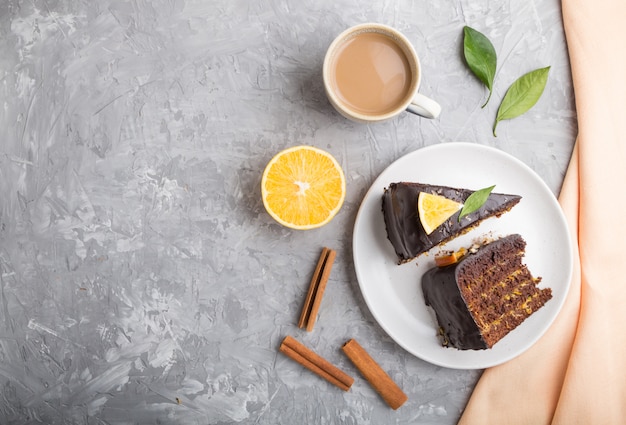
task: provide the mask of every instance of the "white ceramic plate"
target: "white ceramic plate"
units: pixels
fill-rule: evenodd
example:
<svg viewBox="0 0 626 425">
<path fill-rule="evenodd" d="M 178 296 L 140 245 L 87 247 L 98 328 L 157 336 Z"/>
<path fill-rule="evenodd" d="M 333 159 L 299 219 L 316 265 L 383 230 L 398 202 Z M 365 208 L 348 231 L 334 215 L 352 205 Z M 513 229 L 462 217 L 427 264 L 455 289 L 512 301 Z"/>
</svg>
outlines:
<svg viewBox="0 0 626 425">
<path fill-rule="evenodd" d="M 533 345 L 550 326 L 564 303 L 572 274 L 572 248 L 565 218 L 555 196 L 539 176 L 521 161 L 497 149 L 471 143 L 445 143 L 417 150 L 395 161 L 374 182 L 364 198 L 356 218 L 353 239 L 353 253 L 356 273 L 361 290 L 369 309 L 382 328 L 402 347 L 417 357 L 434 364 L 450 368 L 465 369 L 478 369 L 490 367 L 512 359 Z M 425 305 L 420 283 L 422 274 L 434 265 L 434 254 L 443 250 L 458 249 L 484 237 L 499 237 L 513 233 L 520 233 L 527 242 L 525 262 L 534 275 L 543 277 L 540 286 L 552 288 L 553 298 L 543 307 L 489 350 L 460 350 L 442 347 L 437 336 L 437 325 L 433 310 Z M 473 230 L 440 247 L 436 247 L 409 263 L 398 265 L 394 250 L 387 238 L 381 207 L 383 191 L 391 182 L 409 181 L 466 188 L 475 190 L 496 184 L 494 192 L 522 195 L 522 200 L 513 209 L 499 218 L 490 218 Z"/>
</svg>

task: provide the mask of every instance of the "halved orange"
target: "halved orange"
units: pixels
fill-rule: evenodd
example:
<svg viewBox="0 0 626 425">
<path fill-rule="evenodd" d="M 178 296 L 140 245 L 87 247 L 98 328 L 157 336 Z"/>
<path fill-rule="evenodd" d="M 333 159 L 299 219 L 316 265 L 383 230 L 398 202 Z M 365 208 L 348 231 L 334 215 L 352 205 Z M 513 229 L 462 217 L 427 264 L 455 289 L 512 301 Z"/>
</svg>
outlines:
<svg viewBox="0 0 626 425">
<path fill-rule="evenodd" d="M 267 165 L 263 174 L 261 183 L 263 203 L 268 213 L 277 221 L 284 226 L 295 229 L 312 229 L 325 225 L 338 213 L 345 199 L 346 185 L 344 174 L 342 168 L 332 155 L 325 151 L 311 146 L 296 146 L 283 150 L 274 156 Z"/>
<path fill-rule="evenodd" d="M 463 204 L 457 202 L 439 195 L 424 192 L 420 192 L 418 196 L 418 213 L 420 221 L 426 233 L 430 235 L 433 231 L 447 220 L 456 212 L 463 207 Z"/>
</svg>

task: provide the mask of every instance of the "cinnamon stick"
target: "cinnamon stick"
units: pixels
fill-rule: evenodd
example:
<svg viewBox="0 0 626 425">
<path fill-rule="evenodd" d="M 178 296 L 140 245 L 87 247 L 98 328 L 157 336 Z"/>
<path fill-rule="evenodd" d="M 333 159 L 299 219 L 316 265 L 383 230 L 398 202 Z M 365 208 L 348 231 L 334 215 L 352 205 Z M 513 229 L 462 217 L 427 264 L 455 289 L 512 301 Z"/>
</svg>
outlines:
<svg viewBox="0 0 626 425">
<path fill-rule="evenodd" d="M 305 327 L 308 332 L 312 331 L 314 326 L 321 303 L 322 298 L 325 290 L 332 266 L 336 256 L 336 252 L 332 249 L 324 247 L 321 254 L 311 280 L 308 291 L 298 324 L 299 329 Z"/>
<path fill-rule="evenodd" d="M 407 401 L 408 397 L 399 387 L 365 350 L 356 340 L 352 339 L 345 343 L 342 349 L 347 356 L 354 364 L 364 377 L 392 409 L 397 409 Z"/>
<path fill-rule="evenodd" d="M 290 336 L 286 336 L 280 346 L 279 350 L 293 360 L 345 391 L 348 391 L 354 382 L 353 378 L 323 358 L 301 343 Z"/>
</svg>

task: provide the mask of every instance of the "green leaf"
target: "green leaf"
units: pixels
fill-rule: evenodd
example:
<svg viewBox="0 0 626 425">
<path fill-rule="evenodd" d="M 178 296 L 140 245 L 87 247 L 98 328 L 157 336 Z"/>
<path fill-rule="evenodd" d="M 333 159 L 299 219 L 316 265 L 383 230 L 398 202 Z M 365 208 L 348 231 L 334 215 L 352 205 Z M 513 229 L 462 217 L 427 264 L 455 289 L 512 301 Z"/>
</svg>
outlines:
<svg viewBox="0 0 626 425">
<path fill-rule="evenodd" d="M 548 67 L 537 69 L 522 76 L 513 83 L 509 88 L 499 107 L 493 129 L 493 134 L 496 138 L 496 127 L 500 121 L 514 118 L 521 115 L 526 112 L 536 104 L 543 92 L 547 82 L 550 65 Z"/>
<path fill-rule="evenodd" d="M 493 184 L 492 186 L 481 189 L 474 192 L 465 200 L 464 205 L 458 217 L 458 221 L 460 222 L 461 218 L 476 211 L 481 208 L 488 198 L 490 194 L 495 187 Z"/>
<path fill-rule="evenodd" d="M 488 98 L 482 106 L 484 108 L 489 101 L 493 90 L 493 84 L 495 76 L 497 63 L 497 57 L 494 47 L 488 38 L 478 31 L 468 26 L 464 26 L 464 54 L 466 62 L 470 69 L 489 90 Z"/>
</svg>

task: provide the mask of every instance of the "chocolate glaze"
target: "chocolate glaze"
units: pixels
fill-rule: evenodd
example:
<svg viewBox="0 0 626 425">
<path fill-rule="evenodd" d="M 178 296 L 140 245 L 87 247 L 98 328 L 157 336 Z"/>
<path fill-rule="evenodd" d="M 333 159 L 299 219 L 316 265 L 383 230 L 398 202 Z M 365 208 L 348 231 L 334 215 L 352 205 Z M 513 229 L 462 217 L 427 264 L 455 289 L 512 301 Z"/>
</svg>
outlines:
<svg viewBox="0 0 626 425">
<path fill-rule="evenodd" d="M 398 257 L 400 263 L 408 261 L 427 251 L 438 244 L 446 242 L 476 226 L 485 219 L 494 216 L 499 216 L 509 210 L 521 200 L 520 196 L 507 194 L 491 193 L 485 204 L 478 210 L 462 218 L 460 224 L 458 220 L 459 211 L 429 235 L 424 231 L 419 219 L 417 209 L 417 200 L 419 192 L 434 193 L 462 203 L 474 192 L 473 190 L 417 183 L 400 182 L 402 183 L 391 183 L 383 193 L 382 207 L 388 238 L 392 244 Z"/>
<path fill-rule="evenodd" d="M 472 349 L 476 350 L 488 348 L 480 333 L 479 329 L 471 315 L 457 285 L 456 276 L 456 264 L 440 268 L 436 267 L 426 272 L 422 278 L 422 289 L 426 305 L 432 307 L 436 314 L 437 322 L 440 326 L 445 345 L 450 345 L 463 350 Z"/>
</svg>

